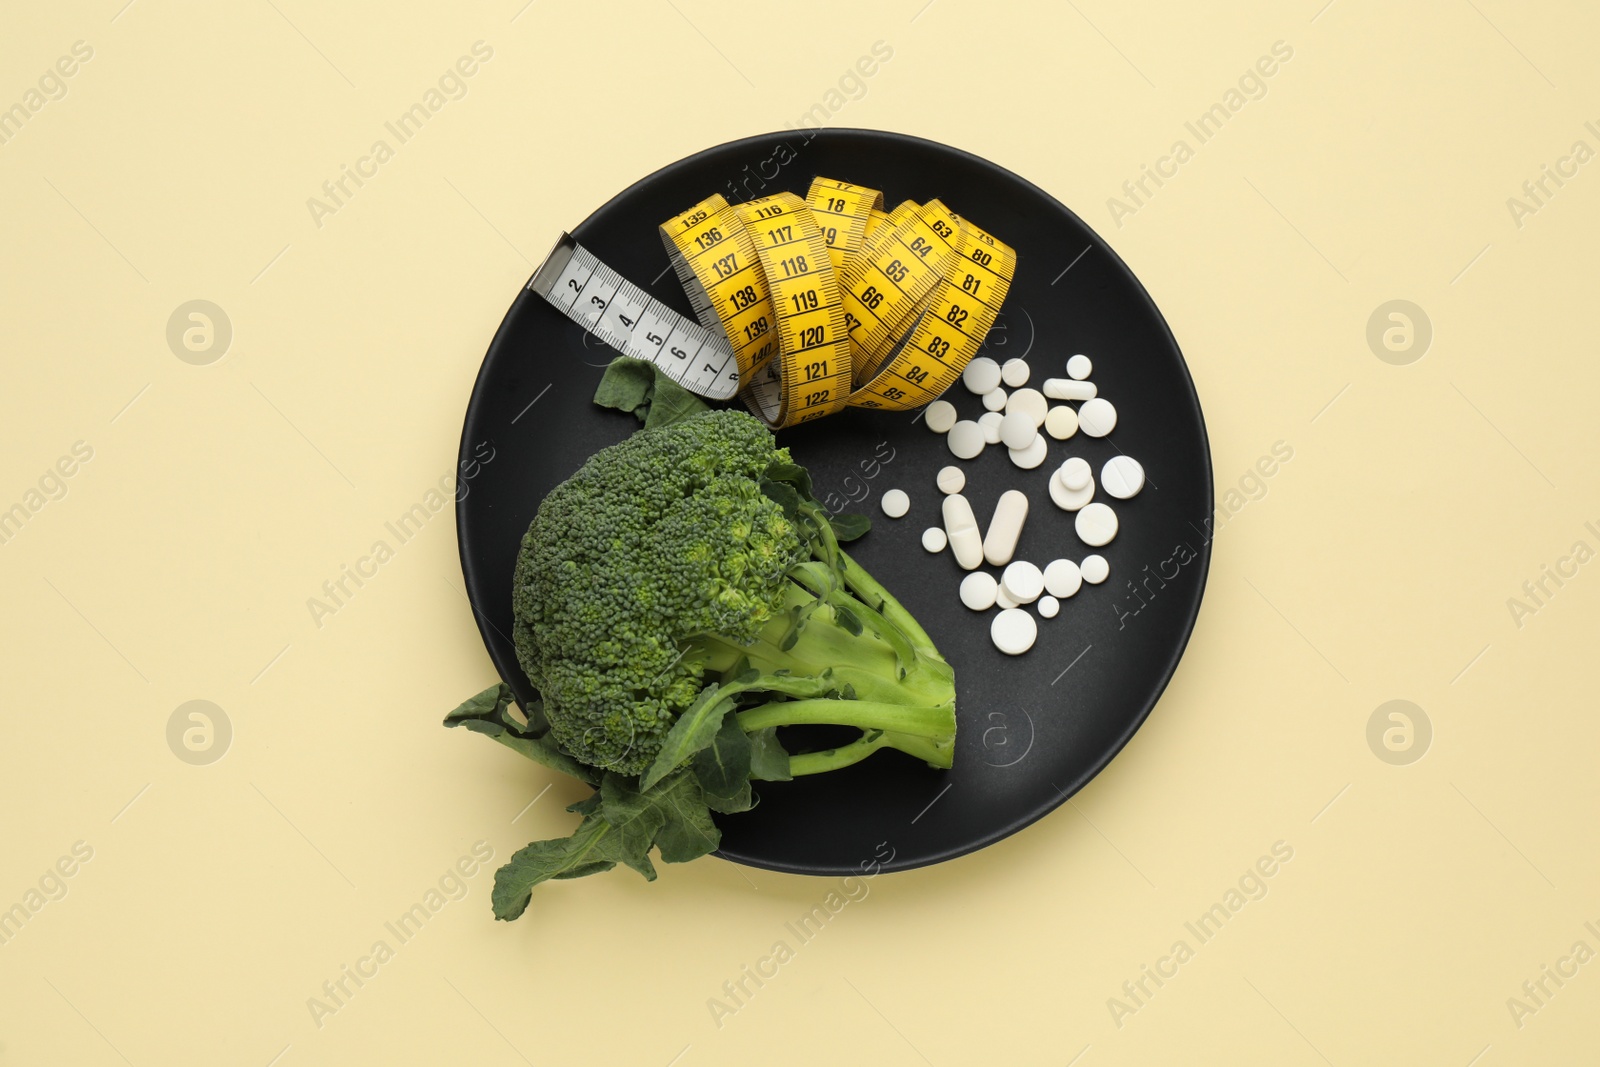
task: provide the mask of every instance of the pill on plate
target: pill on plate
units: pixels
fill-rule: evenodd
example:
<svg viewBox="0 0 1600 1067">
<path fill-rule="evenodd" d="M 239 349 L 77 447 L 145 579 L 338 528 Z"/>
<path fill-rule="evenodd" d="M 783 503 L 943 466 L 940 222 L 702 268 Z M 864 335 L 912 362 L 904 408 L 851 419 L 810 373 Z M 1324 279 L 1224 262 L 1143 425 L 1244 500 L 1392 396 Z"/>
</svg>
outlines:
<svg viewBox="0 0 1600 1067">
<path fill-rule="evenodd" d="M 1063 405 L 1056 405 L 1048 411 L 1044 425 L 1047 433 L 1056 440 L 1067 440 L 1076 434 L 1079 424 L 1077 413 L 1070 407 Z"/>
<path fill-rule="evenodd" d="M 1052 378 L 1044 380 L 1042 387 L 1044 395 L 1052 399 L 1065 400 L 1081 400 L 1086 401 L 1097 396 L 1097 387 L 1091 382 L 1079 381 L 1068 378 Z"/>
<path fill-rule="evenodd" d="M 1038 435 L 1038 429 L 1030 415 L 1022 410 L 1007 412 L 1002 418 L 1000 426 L 1000 438 L 1008 448 L 1021 449 L 1028 447 Z"/>
<path fill-rule="evenodd" d="M 1024 449 L 1008 449 L 1009 456 L 1015 465 L 1023 469 L 1033 469 L 1043 464 L 1048 454 L 1048 443 L 1046 438 L 1036 433 L 1032 443 Z"/>
<path fill-rule="evenodd" d="M 1085 401 L 1078 411 L 1080 428 L 1085 434 L 1094 437 L 1103 437 L 1112 432 L 1117 422 L 1117 413 L 1113 405 L 1103 398 L 1095 398 Z"/>
<path fill-rule="evenodd" d="M 1023 412 L 1031 418 L 1036 429 L 1042 426 L 1048 413 L 1048 403 L 1044 395 L 1037 390 L 1029 388 L 1015 390 L 1008 398 L 1005 405 L 1005 413 Z"/>
<path fill-rule="evenodd" d="M 985 440 L 982 429 L 975 421 L 963 420 L 954 424 L 947 435 L 947 445 L 954 455 L 962 459 L 974 459 L 984 450 Z"/>
<path fill-rule="evenodd" d="M 1101 471 L 1100 484 L 1110 496 L 1120 499 L 1128 499 L 1138 494 L 1144 482 L 1144 473 L 1141 463 L 1124 454 L 1113 457 L 1104 464 Z"/>
<path fill-rule="evenodd" d="M 1044 595 L 1037 602 L 1036 609 L 1039 615 L 1044 618 L 1054 618 L 1059 614 L 1060 604 L 1056 597 L 1049 595 Z"/>
<path fill-rule="evenodd" d="M 891 489 L 884 493 L 880 501 L 881 507 L 885 514 L 892 518 L 899 518 L 904 516 L 909 509 L 909 496 L 903 490 Z"/>
<path fill-rule="evenodd" d="M 983 542 L 983 556 L 991 565 L 1002 566 L 1010 562 L 1028 513 L 1028 496 L 1019 490 L 1007 490 L 998 500 Z"/>
<path fill-rule="evenodd" d="M 1105 581 L 1109 575 L 1109 565 L 1105 558 L 1098 554 L 1092 554 L 1085 557 L 1081 562 L 1080 569 L 1083 580 L 1092 584 L 1099 584 Z"/>
<path fill-rule="evenodd" d="M 944 433 L 950 430 L 957 420 L 957 412 L 953 404 L 943 400 L 935 400 L 927 406 L 924 415 L 924 420 L 929 428 L 938 433 Z"/>
<path fill-rule="evenodd" d="M 1039 597 L 1045 588 L 1042 572 L 1034 563 L 1023 560 L 1013 562 L 1006 567 L 1001 577 L 1001 588 L 1014 600 L 1021 604 L 1031 603 Z"/>
<path fill-rule="evenodd" d="M 1081 586 L 1083 576 L 1079 567 L 1075 562 L 1064 559 L 1057 559 L 1048 564 L 1043 571 L 1044 588 L 1053 596 L 1059 598 L 1068 598 L 1076 594 Z"/>
<path fill-rule="evenodd" d="M 1059 467 L 1057 472 L 1066 488 L 1075 491 L 1079 491 L 1090 486 L 1092 479 L 1092 470 L 1087 461 L 1079 457 L 1070 457 Z"/>
<path fill-rule="evenodd" d="M 991 625 L 991 638 L 998 649 L 1009 655 L 1019 655 L 1029 650 L 1037 639 L 1037 624 L 1031 614 L 1019 608 L 1009 608 L 996 615 Z"/>
<path fill-rule="evenodd" d="M 1003 410 L 1007 405 L 1008 395 L 1005 389 L 998 387 L 982 395 L 983 403 L 987 411 L 995 412 Z"/>
<path fill-rule="evenodd" d="M 1020 604 L 1006 592 L 1002 584 L 997 587 L 996 599 L 995 603 L 1002 609 L 1011 609 L 1020 607 Z"/>
<path fill-rule="evenodd" d="M 1094 488 L 1092 481 L 1082 489 L 1074 490 L 1067 487 L 1059 469 L 1049 479 L 1049 491 L 1052 501 L 1063 510 L 1075 512 L 1093 500 Z"/>
<path fill-rule="evenodd" d="M 983 543 L 971 505 L 962 494 L 952 494 L 945 497 L 942 506 L 943 524 L 955 559 L 964 570 L 975 570 L 983 561 Z"/>
<path fill-rule="evenodd" d="M 1070 378 L 1077 380 L 1087 379 L 1092 372 L 1092 362 L 1088 356 L 1081 354 L 1075 354 L 1068 359 L 1066 366 L 1067 373 Z"/>
<path fill-rule="evenodd" d="M 1001 427 L 1004 416 L 1000 411 L 988 411 L 983 415 L 979 417 L 978 422 L 983 431 L 986 444 L 999 444 L 1001 440 Z"/>
<path fill-rule="evenodd" d="M 979 357 L 970 361 L 963 372 L 962 379 L 967 389 L 975 394 L 982 395 L 989 393 L 1000 385 L 1002 379 L 1000 366 L 992 359 L 985 357 Z"/>
<path fill-rule="evenodd" d="M 922 545 L 929 553 L 940 553 L 947 547 L 947 536 L 944 530 L 938 527 L 929 527 L 922 534 Z"/>
<path fill-rule="evenodd" d="M 961 468 L 951 465 L 941 468 L 936 477 L 937 486 L 943 492 L 947 494 L 960 492 L 965 484 L 965 476 Z"/>
<path fill-rule="evenodd" d="M 1030 364 L 1019 358 L 1006 361 L 1001 367 L 1001 378 L 1004 384 L 1012 388 L 1019 388 L 1027 384 L 1030 374 Z"/>
<path fill-rule="evenodd" d="M 1087 544 L 1096 547 L 1102 546 L 1114 539 L 1118 531 L 1118 520 L 1112 509 L 1104 503 L 1095 502 L 1087 504 L 1079 510 L 1075 518 L 1075 527 L 1079 537 Z"/>
<path fill-rule="evenodd" d="M 964 578 L 960 586 L 960 599 L 965 606 L 976 611 L 985 611 L 995 605 L 998 591 L 998 581 L 986 571 L 974 571 Z"/>
</svg>

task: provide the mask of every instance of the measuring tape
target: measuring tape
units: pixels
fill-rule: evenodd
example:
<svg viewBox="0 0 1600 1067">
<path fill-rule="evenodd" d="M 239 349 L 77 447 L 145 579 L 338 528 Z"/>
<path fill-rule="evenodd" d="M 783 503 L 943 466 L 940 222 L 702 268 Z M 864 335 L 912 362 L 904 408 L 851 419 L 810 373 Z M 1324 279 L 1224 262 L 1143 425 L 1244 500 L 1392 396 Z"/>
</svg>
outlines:
<svg viewBox="0 0 1600 1067">
<path fill-rule="evenodd" d="M 850 406 L 903 410 L 925 405 L 954 383 L 981 346 L 1009 290 L 1017 257 L 1010 247 L 934 200 L 922 205 L 907 200 L 886 213 L 882 192 L 818 176 L 803 199 L 789 192 L 731 205 L 715 194 L 662 224 L 660 232 L 670 260 L 700 322 L 687 320 L 627 281 L 565 235 L 527 284 L 579 324 L 629 355 L 651 360 L 687 389 L 723 400 L 741 387 L 746 404 L 774 428 L 810 421 Z"/>
</svg>

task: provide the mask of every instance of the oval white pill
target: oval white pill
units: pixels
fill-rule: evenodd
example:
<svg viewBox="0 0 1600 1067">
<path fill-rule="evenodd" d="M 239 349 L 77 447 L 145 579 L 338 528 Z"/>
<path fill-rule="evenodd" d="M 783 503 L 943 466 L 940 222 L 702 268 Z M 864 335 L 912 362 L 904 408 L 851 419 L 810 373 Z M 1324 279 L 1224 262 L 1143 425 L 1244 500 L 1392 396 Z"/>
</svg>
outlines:
<svg viewBox="0 0 1600 1067">
<path fill-rule="evenodd" d="M 1031 614 L 1018 608 L 1012 608 L 1001 611 L 991 623 L 991 638 L 998 649 L 1009 655 L 1019 655 L 1030 649 L 1037 639 L 1037 624 Z"/>
<path fill-rule="evenodd" d="M 1030 415 L 1021 410 L 1007 412 L 1002 418 L 1000 425 L 1000 440 L 1008 447 L 1014 449 L 1028 448 L 1038 435 L 1038 429 Z"/>
<path fill-rule="evenodd" d="M 1028 513 L 1029 502 L 1026 494 L 1017 490 L 1007 490 L 998 500 L 983 542 L 983 556 L 991 565 L 1002 566 L 1010 562 L 1018 539 Z"/>
<path fill-rule="evenodd" d="M 975 570 L 983 561 L 983 543 L 971 505 L 962 494 L 951 494 L 944 498 L 942 506 L 943 525 L 948 537 L 950 547 L 959 565 L 965 570 Z"/>
<path fill-rule="evenodd" d="M 1080 457 L 1069 457 L 1058 470 L 1058 474 L 1066 488 L 1078 492 L 1092 484 L 1092 470 L 1088 462 Z"/>
<path fill-rule="evenodd" d="M 1053 502 L 1064 511 L 1076 512 L 1092 500 L 1094 493 L 1094 488 L 1092 482 L 1081 490 L 1072 490 L 1064 484 L 1059 470 L 1049 478 L 1049 491 Z"/>
<path fill-rule="evenodd" d="M 961 491 L 965 484 L 965 476 L 962 469 L 951 464 L 942 468 L 938 473 L 936 481 L 938 488 L 946 494 L 957 493 Z"/>
<path fill-rule="evenodd" d="M 997 587 L 996 599 L 995 604 L 1004 610 L 1017 608 L 1021 606 L 1017 601 L 1008 594 L 1002 584 Z"/>
<path fill-rule="evenodd" d="M 1075 518 L 1075 527 L 1079 537 L 1087 544 L 1096 547 L 1102 546 L 1114 539 L 1118 531 L 1118 520 L 1112 509 L 1104 503 L 1095 502 L 1086 505 L 1079 510 Z"/>
<path fill-rule="evenodd" d="M 1067 440 L 1076 434 L 1079 424 L 1077 413 L 1070 407 L 1063 405 L 1056 405 L 1048 411 L 1044 426 L 1047 433 L 1056 440 Z"/>
<path fill-rule="evenodd" d="M 1007 400 L 1005 407 L 1006 413 L 1023 412 L 1031 418 L 1036 429 L 1042 426 L 1048 413 L 1048 403 L 1044 395 L 1037 390 L 1029 388 L 1022 388 L 1012 393 Z"/>
<path fill-rule="evenodd" d="M 1092 362 L 1088 356 L 1081 354 L 1075 354 L 1068 359 L 1066 366 L 1067 373 L 1070 378 L 1077 380 L 1087 379 L 1092 372 Z"/>
<path fill-rule="evenodd" d="M 1058 598 L 1068 598 L 1076 594 L 1081 586 L 1083 578 L 1080 568 L 1075 562 L 1064 559 L 1057 559 L 1048 564 L 1043 571 L 1044 586 L 1051 595 Z"/>
<path fill-rule="evenodd" d="M 1008 398 L 1006 390 L 997 387 L 983 395 L 983 403 L 987 411 L 995 412 L 1003 410 L 1006 406 Z"/>
<path fill-rule="evenodd" d="M 1080 568 L 1083 580 L 1092 584 L 1101 584 L 1108 578 L 1110 570 L 1108 562 L 1100 554 L 1092 554 L 1087 556 L 1082 560 Z"/>
<path fill-rule="evenodd" d="M 963 383 L 969 391 L 979 395 L 987 394 L 999 386 L 1001 382 L 1001 368 L 994 360 L 987 357 L 978 357 L 969 362 L 962 375 Z"/>
<path fill-rule="evenodd" d="M 1103 465 L 1100 481 L 1101 485 L 1110 496 L 1119 499 L 1129 499 L 1138 494 L 1144 483 L 1144 472 L 1142 466 L 1130 456 L 1118 455 L 1110 459 Z"/>
<path fill-rule="evenodd" d="M 943 400 L 935 400 L 926 407 L 924 415 L 924 420 L 928 427 L 935 432 L 942 433 L 948 432 L 957 420 L 957 411 L 953 404 Z"/>
<path fill-rule="evenodd" d="M 1052 399 L 1065 400 L 1087 400 L 1097 396 L 1097 387 L 1091 382 L 1079 381 L 1071 379 L 1052 378 L 1045 380 L 1042 386 L 1044 395 Z"/>
<path fill-rule="evenodd" d="M 964 578 L 960 586 L 960 599 L 965 606 L 976 611 L 985 611 L 995 605 L 998 591 L 998 583 L 992 575 L 984 571 L 974 571 Z"/>
<path fill-rule="evenodd" d="M 1046 438 L 1036 433 L 1032 443 L 1024 449 L 1008 449 L 1009 456 L 1015 465 L 1023 469 L 1034 469 L 1043 464 L 1048 454 L 1048 442 Z"/>
<path fill-rule="evenodd" d="M 1027 561 L 1014 561 L 1006 567 L 1001 577 L 1001 586 L 1009 596 L 1020 604 L 1030 604 L 1039 597 L 1045 588 L 1042 572 L 1036 565 Z"/>
<path fill-rule="evenodd" d="M 909 496 L 904 491 L 897 489 L 890 489 L 883 494 L 880 503 L 881 507 L 885 514 L 892 518 L 901 518 L 909 511 Z"/>
<path fill-rule="evenodd" d="M 947 547 L 947 536 L 944 530 L 938 527 L 929 527 L 922 534 L 922 545 L 929 553 L 940 553 Z"/>
<path fill-rule="evenodd" d="M 991 444 L 999 444 L 1001 440 L 1001 428 L 1004 415 L 998 411 L 988 411 L 977 420 L 982 429 L 986 443 Z"/>
<path fill-rule="evenodd" d="M 1036 608 L 1039 615 L 1044 618 L 1055 618 L 1060 612 L 1060 603 L 1054 596 L 1046 595 L 1041 597 L 1037 603 Z"/>
<path fill-rule="evenodd" d="M 947 445 L 954 455 L 962 459 L 974 459 L 984 450 L 985 441 L 982 429 L 975 421 L 962 420 L 953 425 L 947 435 Z"/>
<path fill-rule="evenodd" d="M 1080 430 L 1092 437 L 1103 437 L 1112 432 L 1117 422 L 1117 412 L 1113 405 L 1103 398 L 1097 397 L 1084 402 L 1079 411 Z"/>
<path fill-rule="evenodd" d="M 1028 363 L 1021 359 L 1012 359 L 1005 362 L 1001 367 L 1001 379 L 1004 384 L 1012 388 L 1019 388 L 1027 384 L 1031 371 Z"/>
</svg>

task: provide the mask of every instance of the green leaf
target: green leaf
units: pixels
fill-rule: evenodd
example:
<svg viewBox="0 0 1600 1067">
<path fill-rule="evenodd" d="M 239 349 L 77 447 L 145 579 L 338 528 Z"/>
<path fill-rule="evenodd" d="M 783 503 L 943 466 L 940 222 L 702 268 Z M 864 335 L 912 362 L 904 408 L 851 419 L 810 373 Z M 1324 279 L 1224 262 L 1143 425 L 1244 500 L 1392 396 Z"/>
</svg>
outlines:
<svg viewBox="0 0 1600 1067">
<path fill-rule="evenodd" d="M 728 810 L 715 806 L 717 801 L 728 802 L 739 796 L 741 791 L 748 792 L 752 761 L 752 743 L 735 718 L 724 716 L 712 742 L 694 755 L 692 765 L 695 776 L 706 796 L 706 802 L 717 810 Z"/>
<path fill-rule="evenodd" d="M 618 355 L 607 367 L 596 390 L 593 402 L 600 406 L 631 412 L 643 422 L 645 430 L 673 424 L 709 411 L 710 407 L 704 400 L 677 384 L 654 363 Z"/>
<path fill-rule="evenodd" d="M 755 803 L 755 798 L 748 779 L 732 797 L 721 797 L 702 791 L 703 802 L 710 810 L 725 814 L 740 813 L 751 809 Z"/>
<path fill-rule="evenodd" d="M 751 749 L 751 763 L 750 778 L 754 780 L 773 781 L 788 781 L 792 779 L 789 763 L 789 755 L 776 737 L 776 727 L 768 727 L 748 733 Z"/>
<path fill-rule="evenodd" d="M 655 389 L 644 425 L 644 429 L 653 429 L 674 424 L 706 413 L 711 409 L 706 401 L 678 385 L 658 369 Z"/>
<path fill-rule="evenodd" d="M 843 513 L 828 517 L 830 524 L 838 541 L 843 542 L 848 542 L 856 540 L 868 532 L 871 527 L 871 521 L 866 515 Z"/>
<path fill-rule="evenodd" d="M 664 817 L 663 825 L 657 832 L 655 841 L 662 861 L 672 863 L 687 862 L 714 851 L 720 843 L 720 831 L 713 821 L 699 785 L 692 773 L 684 771 L 662 782 L 655 791 L 656 802 Z"/>
<path fill-rule="evenodd" d="M 535 701 L 528 710 L 529 725 L 524 726 L 509 715 L 507 710 L 513 699 L 510 687 L 502 682 L 470 698 L 449 713 L 443 721 L 446 727 L 462 727 L 488 736 L 529 759 L 593 785 L 599 781 L 596 772 L 562 751 L 548 734 L 548 726 L 539 703 Z"/>
<path fill-rule="evenodd" d="M 762 493 L 780 506 L 786 518 L 792 521 L 798 518 L 801 499 L 800 495 L 793 485 L 783 482 L 764 478 L 759 483 Z"/>
<path fill-rule="evenodd" d="M 600 812 L 602 800 L 600 792 L 597 790 L 586 797 L 567 806 L 567 811 L 586 816 Z"/>
<path fill-rule="evenodd" d="M 864 630 L 863 624 L 857 615 L 848 608 L 840 605 L 833 605 L 836 620 L 838 624 L 853 636 L 860 636 Z"/>
<path fill-rule="evenodd" d="M 508 921 L 518 918 L 528 905 L 532 888 L 544 881 L 555 878 L 574 878 L 610 869 L 620 858 L 620 839 L 613 825 L 598 815 L 588 815 L 570 837 L 534 842 L 515 853 L 496 873 L 491 898 L 495 918 Z"/>
<path fill-rule="evenodd" d="M 793 462 L 773 461 L 764 473 L 765 478 L 777 482 L 790 484 L 803 497 L 809 499 L 813 498 L 813 484 L 809 471 L 804 467 Z"/>
<path fill-rule="evenodd" d="M 687 759 L 712 743 L 723 723 L 727 712 L 734 705 L 731 696 L 724 695 L 720 686 L 711 683 L 703 689 L 693 705 L 679 715 L 663 742 L 656 758 L 641 778 L 641 788 L 648 790 Z"/>
<path fill-rule="evenodd" d="M 655 880 L 656 873 L 648 853 L 657 834 L 665 822 L 665 816 L 654 797 L 638 792 L 621 776 L 608 772 L 603 778 L 600 791 L 602 817 L 615 828 L 619 839 L 618 859 L 650 880 Z"/>
</svg>

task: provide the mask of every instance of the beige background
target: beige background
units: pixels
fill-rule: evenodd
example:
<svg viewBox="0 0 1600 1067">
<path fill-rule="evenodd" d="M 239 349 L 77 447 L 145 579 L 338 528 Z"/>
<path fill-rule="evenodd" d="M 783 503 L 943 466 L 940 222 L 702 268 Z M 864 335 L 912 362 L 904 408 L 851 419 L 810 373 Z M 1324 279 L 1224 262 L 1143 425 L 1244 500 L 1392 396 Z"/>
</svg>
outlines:
<svg viewBox="0 0 1600 1067">
<path fill-rule="evenodd" d="M 0 400 L 0 506 L 43 504 L 0 549 L 6 673 L 0 908 L 19 903 L 78 841 L 93 855 L 0 951 L 0 1064 L 640 1063 L 1411 1064 L 1571 1064 L 1593 1059 L 1600 965 L 1591 961 L 1519 1020 L 1506 1002 L 1600 926 L 1592 667 L 1600 568 L 1582 568 L 1518 626 L 1506 602 L 1600 526 L 1592 320 L 1600 174 L 1582 168 L 1518 226 L 1506 202 L 1600 121 L 1599 17 L 1581 5 L 1474 0 L 1190 4 L 734 3 L 730 0 L 321 5 L 295 0 L 10 5 L 0 33 L 0 108 L 19 101 L 80 40 L 94 53 L 0 150 L 6 388 Z M 695 149 L 798 122 L 879 39 L 894 55 L 828 122 L 919 133 L 981 154 L 1041 184 L 1105 234 L 1153 293 L 1187 354 L 1206 410 L 1220 495 L 1281 439 L 1295 455 L 1225 527 L 1190 652 L 1148 727 L 1074 803 L 997 847 L 936 868 L 876 879 L 720 1028 L 706 1006 L 837 884 L 699 861 L 646 884 L 627 872 L 541 890 L 531 915 L 512 926 L 491 921 L 486 869 L 319 1028 L 306 1005 L 480 839 L 502 860 L 532 837 L 565 832 L 578 787 L 437 720 L 493 677 L 463 598 L 451 518 L 436 517 L 319 629 L 305 603 L 452 468 L 464 402 L 492 330 L 552 237 L 638 177 Z M 427 126 L 319 228 L 305 204 L 480 39 L 494 54 Z M 1294 56 L 1166 185 L 1117 227 L 1107 204 L 1279 40 Z M 1107 1005 L 1280 840 L 1294 858 L 1133 1015 Z M 224 759 L 192 767 L 168 750 L 168 717 L 194 698 L 215 702 L 234 727 Z M 1419 304 L 1435 334 L 1420 361 L 1391 366 L 1367 346 L 1367 319 L 1391 298 Z M 1398 767 L 1368 748 L 1368 717 L 1389 699 L 1414 701 L 1434 729 L 1425 757 Z M 195 298 L 223 308 L 234 334 L 222 359 L 192 366 L 168 348 L 168 316 Z M 49 503 L 27 494 L 77 441 L 94 451 Z"/>
</svg>

